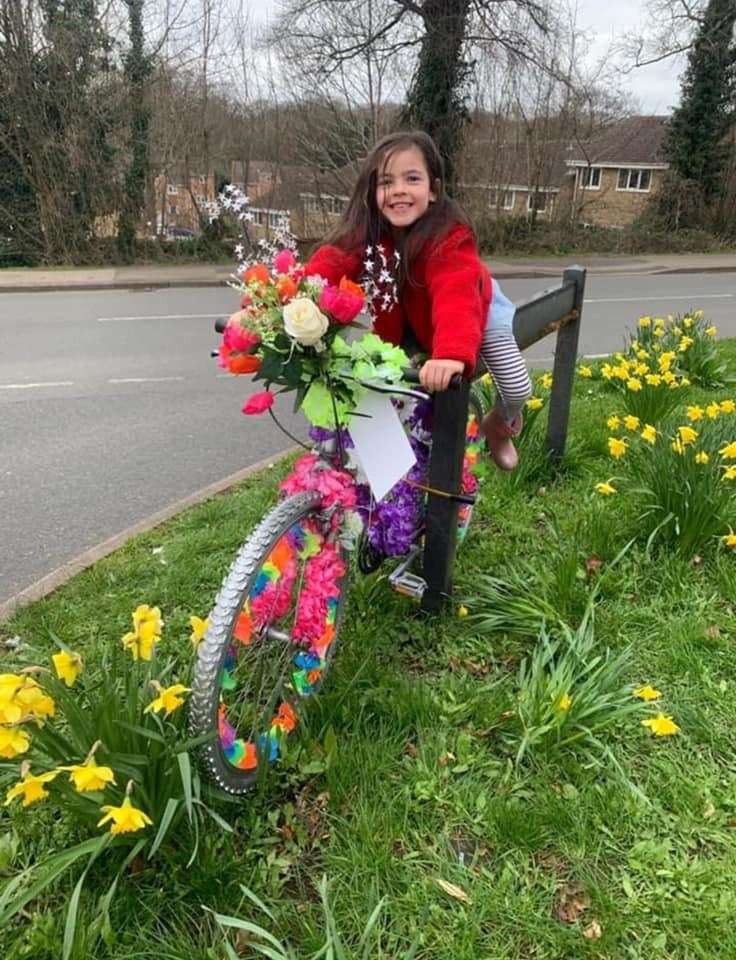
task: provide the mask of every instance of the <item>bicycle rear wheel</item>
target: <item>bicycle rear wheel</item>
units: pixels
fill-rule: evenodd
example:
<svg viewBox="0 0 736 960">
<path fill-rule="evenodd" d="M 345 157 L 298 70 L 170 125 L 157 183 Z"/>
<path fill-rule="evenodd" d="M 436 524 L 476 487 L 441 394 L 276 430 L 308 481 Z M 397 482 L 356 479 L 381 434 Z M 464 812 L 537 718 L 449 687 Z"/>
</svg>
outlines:
<svg viewBox="0 0 736 960">
<path fill-rule="evenodd" d="M 478 461 L 483 449 L 484 440 L 480 428 L 481 422 L 488 408 L 483 392 L 474 383 L 470 390 L 467 422 L 466 427 L 466 442 L 463 469 L 462 492 L 466 494 L 477 494 L 477 480 L 472 472 L 472 468 Z M 474 505 L 466 504 L 461 504 L 458 513 L 458 541 L 462 542 L 466 535 L 473 515 Z"/>
<path fill-rule="evenodd" d="M 243 545 L 221 587 L 209 619 L 208 630 L 198 652 L 189 707 L 189 730 L 194 738 L 217 730 L 217 737 L 199 749 L 199 761 L 206 775 L 227 792 L 240 795 L 251 789 L 263 767 L 278 761 L 284 742 L 296 729 L 304 699 L 318 691 L 334 657 L 340 622 L 340 611 L 347 583 L 347 564 L 340 542 L 331 532 L 334 527 L 322 510 L 320 494 L 311 491 L 290 496 L 267 514 Z"/>
</svg>

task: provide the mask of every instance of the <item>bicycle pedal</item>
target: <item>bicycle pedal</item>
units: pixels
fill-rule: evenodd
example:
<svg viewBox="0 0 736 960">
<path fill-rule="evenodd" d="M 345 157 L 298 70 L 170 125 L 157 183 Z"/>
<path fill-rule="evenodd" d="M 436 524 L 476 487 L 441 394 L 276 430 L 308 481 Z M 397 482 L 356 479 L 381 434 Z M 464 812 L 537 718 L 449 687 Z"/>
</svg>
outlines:
<svg viewBox="0 0 736 960">
<path fill-rule="evenodd" d="M 426 581 L 417 575 L 407 571 L 397 571 L 389 577 L 389 582 L 391 586 L 396 592 L 400 594 L 416 600 L 421 600 L 427 588 Z"/>
</svg>

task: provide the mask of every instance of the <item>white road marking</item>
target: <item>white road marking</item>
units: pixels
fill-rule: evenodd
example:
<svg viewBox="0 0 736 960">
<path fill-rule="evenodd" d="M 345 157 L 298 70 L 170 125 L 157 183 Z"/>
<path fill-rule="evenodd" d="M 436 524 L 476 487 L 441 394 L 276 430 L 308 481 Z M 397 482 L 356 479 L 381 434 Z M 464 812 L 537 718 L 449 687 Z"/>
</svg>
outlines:
<svg viewBox="0 0 736 960">
<path fill-rule="evenodd" d="M 150 383 L 161 382 L 182 381 L 186 378 L 182 376 L 169 376 L 167 377 L 154 377 L 132 378 L 113 378 L 108 380 L 107 382 L 113 384 L 138 383 Z"/>
<path fill-rule="evenodd" d="M 74 382 L 68 381 L 62 381 L 58 382 L 46 382 L 24 383 L 20 383 L 0 385 L 0 389 L 8 390 L 15 389 L 25 389 L 51 387 L 57 387 L 72 386 Z"/>
<path fill-rule="evenodd" d="M 722 294 L 702 294 L 682 295 L 672 296 L 665 294 L 659 296 L 616 298 L 585 299 L 583 303 L 614 303 L 637 302 L 649 301 L 656 302 L 660 301 L 664 302 L 668 302 L 676 300 L 683 300 L 693 302 L 709 299 L 724 299 L 733 298 L 735 294 L 729 293 Z"/>
<path fill-rule="evenodd" d="M 227 312 L 223 310 L 215 314 L 206 313 L 188 314 L 164 315 L 147 315 L 125 316 L 107 317 L 97 318 L 97 322 L 106 323 L 122 321 L 141 320 L 161 320 L 184 319 L 194 318 L 213 319 L 224 317 Z"/>
</svg>

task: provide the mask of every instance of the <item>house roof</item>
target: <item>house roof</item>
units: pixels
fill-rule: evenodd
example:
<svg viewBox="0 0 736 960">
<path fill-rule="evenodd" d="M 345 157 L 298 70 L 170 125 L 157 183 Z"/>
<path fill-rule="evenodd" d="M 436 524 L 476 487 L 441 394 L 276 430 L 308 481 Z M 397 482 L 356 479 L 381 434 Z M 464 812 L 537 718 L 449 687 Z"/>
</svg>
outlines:
<svg viewBox="0 0 736 960">
<path fill-rule="evenodd" d="M 663 149 L 667 118 L 662 116 L 634 116 L 610 125 L 588 141 L 572 145 L 567 157 L 567 163 L 572 166 L 599 164 L 623 165 L 630 164 L 666 164 Z"/>
<path fill-rule="evenodd" d="M 536 143 L 519 140 L 500 143 L 476 144 L 474 149 L 465 155 L 458 170 L 460 184 L 463 189 L 482 187 L 510 189 L 542 189 L 559 188 L 568 173 L 566 164 L 567 144 L 557 140 L 540 141 Z"/>
</svg>

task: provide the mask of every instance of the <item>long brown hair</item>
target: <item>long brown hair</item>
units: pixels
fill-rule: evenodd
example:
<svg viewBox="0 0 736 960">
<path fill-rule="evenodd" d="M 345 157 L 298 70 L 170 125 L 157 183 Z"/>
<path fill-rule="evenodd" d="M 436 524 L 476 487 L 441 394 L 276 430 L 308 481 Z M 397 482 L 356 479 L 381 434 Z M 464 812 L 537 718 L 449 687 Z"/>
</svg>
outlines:
<svg viewBox="0 0 736 960">
<path fill-rule="evenodd" d="M 469 218 L 458 203 L 445 193 L 444 162 L 433 139 L 424 131 L 400 131 L 385 136 L 376 143 L 364 161 L 351 197 L 339 223 L 326 238 L 327 242 L 350 252 L 380 243 L 382 236 L 392 228 L 379 209 L 376 200 L 378 176 L 395 152 L 415 147 L 422 153 L 430 180 L 430 187 L 437 197 L 424 214 L 408 228 L 402 250 L 401 280 L 411 279 L 411 265 L 425 245 L 438 242 L 456 222 L 472 228 Z"/>
</svg>

